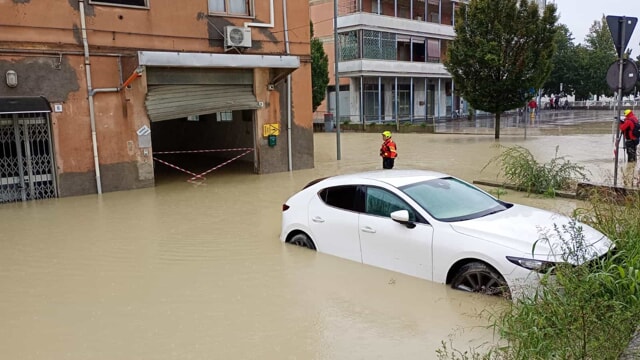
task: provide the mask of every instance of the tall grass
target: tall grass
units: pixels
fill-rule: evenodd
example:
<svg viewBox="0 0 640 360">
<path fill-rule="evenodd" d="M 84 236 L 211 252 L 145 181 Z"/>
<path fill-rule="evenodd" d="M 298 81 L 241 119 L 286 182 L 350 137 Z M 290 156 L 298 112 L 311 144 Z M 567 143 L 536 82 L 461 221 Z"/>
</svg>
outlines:
<svg viewBox="0 0 640 360">
<path fill-rule="evenodd" d="M 502 150 L 500 154 L 489 161 L 482 169 L 486 169 L 490 164 L 499 163 L 500 171 L 497 176 L 502 176 L 513 185 L 529 193 L 540 193 L 553 197 L 558 190 L 568 190 L 573 189 L 578 181 L 584 181 L 588 180 L 588 172 L 585 167 L 570 161 L 558 155 L 559 146 L 556 146 L 554 157 L 547 163 L 539 163 L 534 157 L 529 150 L 520 146 L 507 147 L 499 144 L 497 146 Z"/>
<path fill-rule="evenodd" d="M 586 359 L 618 359 L 627 347 L 640 322 L 640 196 L 636 194 L 627 196 L 623 205 L 604 194 L 594 194 L 585 207 L 575 211 L 573 215 L 575 220 L 568 225 L 542 231 L 540 241 L 546 241 L 554 237 L 559 238 L 562 245 L 556 250 L 565 255 L 563 260 L 570 262 L 579 262 L 590 255 L 590 246 L 584 242 L 583 230 L 577 221 L 589 224 L 609 237 L 616 246 L 608 257 L 593 260 L 579 266 L 560 264 L 553 269 L 553 274 L 543 276 L 541 287 L 533 294 L 505 303 L 503 307 L 494 311 L 490 318 L 491 326 L 500 338 L 499 343 L 481 351 L 474 349 L 461 351 L 444 344 L 437 352 L 438 359 L 475 360 Z M 634 354 L 631 358 L 640 359 L 640 354 Z"/>
</svg>

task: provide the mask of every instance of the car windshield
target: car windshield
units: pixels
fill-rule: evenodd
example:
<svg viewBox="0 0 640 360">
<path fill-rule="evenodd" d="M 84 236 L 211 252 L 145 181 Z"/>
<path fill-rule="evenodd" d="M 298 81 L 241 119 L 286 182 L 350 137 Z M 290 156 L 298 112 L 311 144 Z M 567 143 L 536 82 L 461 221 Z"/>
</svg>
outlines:
<svg viewBox="0 0 640 360">
<path fill-rule="evenodd" d="M 432 216 L 438 220 L 448 222 L 467 220 L 478 218 L 502 211 L 508 208 L 508 204 L 499 201 L 477 188 L 460 180 L 450 177 L 445 178 L 440 178 L 404 186 L 400 189 L 414 200 Z"/>
</svg>

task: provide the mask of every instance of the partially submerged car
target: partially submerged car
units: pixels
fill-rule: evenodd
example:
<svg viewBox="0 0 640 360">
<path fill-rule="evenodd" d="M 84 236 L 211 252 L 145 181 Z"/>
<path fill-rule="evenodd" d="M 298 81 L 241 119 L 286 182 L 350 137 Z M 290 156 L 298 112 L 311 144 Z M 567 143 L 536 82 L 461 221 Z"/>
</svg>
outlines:
<svg viewBox="0 0 640 360">
<path fill-rule="evenodd" d="M 481 189 L 464 181 L 442 173 L 420 170 L 383 170 L 323 178 L 312 182 L 299 192 L 289 198 L 283 206 L 281 241 L 351 260 L 449 285 L 460 290 L 507 296 L 522 286 L 527 287 L 537 284 L 540 275 L 560 262 L 570 262 L 574 265 L 605 255 L 611 247 L 611 242 L 605 235 L 585 224 L 579 223 L 566 216 L 540 209 L 499 200 Z M 585 253 L 580 257 L 567 256 L 563 242 L 574 240 L 550 235 L 553 231 L 571 224 L 578 228 Z"/>
</svg>

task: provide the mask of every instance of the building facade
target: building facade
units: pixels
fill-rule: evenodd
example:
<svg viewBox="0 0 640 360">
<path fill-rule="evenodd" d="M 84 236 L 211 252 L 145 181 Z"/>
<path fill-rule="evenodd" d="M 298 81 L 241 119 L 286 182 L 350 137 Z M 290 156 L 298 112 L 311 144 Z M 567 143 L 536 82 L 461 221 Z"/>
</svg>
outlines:
<svg viewBox="0 0 640 360">
<path fill-rule="evenodd" d="M 172 171 L 188 168 L 184 176 L 202 180 L 198 174 L 231 160 L 244 161 L 249 173 L 266 173 L 313 167 L 313 152 L 309 44 L 309 3 L 280 0 L 208 0 L 186 1 L 154 0 L 56 0 L 52 1 L 0 1 L 0 203 L 132 189 L 153 186 L 160 166 Z"/>
<path fill-rule="evenodd" d="M 463 101 L 455 95 L 455 85 L 443 64 L 449 43 L 454 39 L 455 11 L 460 1 L 444 0 L 338 0 L 337 32 L 339 53 L 338 70 L 340 79 L 339 98 L 339 118 L 341 122 L 347 121 L 359 123 L 402 121 L 419 122 L 457 116 L 464 107 Z M 330 84 L 327 101 L 313 114 L 317 122 L 325 112 L 335 113 L 334 48 L 333 22 L 334 6 L 332 1 L 311 0 L 310 4 L 315 36 L 323 40 L 330 62 Z"/>
</svg>

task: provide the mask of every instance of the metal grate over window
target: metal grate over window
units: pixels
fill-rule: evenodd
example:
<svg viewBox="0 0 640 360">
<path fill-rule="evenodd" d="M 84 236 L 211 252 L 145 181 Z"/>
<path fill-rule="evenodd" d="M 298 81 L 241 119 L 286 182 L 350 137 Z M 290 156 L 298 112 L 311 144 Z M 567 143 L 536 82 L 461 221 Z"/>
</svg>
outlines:
<svg viewBox="0 0 640 360">
<path fill-rule="evenodd" d="M 396 34 L 369 30 L 363 30 L 363 58 L 369 59 L 388 60 L 397 60 L 397 47 Z"/>
<path fill-rule="evenodd" d="M 42 113 L 23 113 L 19 114 L 0 114 L 0 203 L 52 198 L 57 197 L 57 189 L 55 181 L 54 162 L 52 149 L 50 125 L 47 115 Z"/>
<path fill-rule="evenodd" d="M 358 31 L 351 31 L 347 32 L 338 34 L 339 38 L 340 54 L 340 61 L 354 60 L 359 58 L 358 43 L 359 45 L 358 36 Z"/>
</svg>

